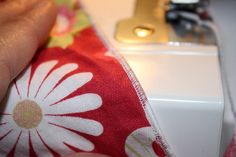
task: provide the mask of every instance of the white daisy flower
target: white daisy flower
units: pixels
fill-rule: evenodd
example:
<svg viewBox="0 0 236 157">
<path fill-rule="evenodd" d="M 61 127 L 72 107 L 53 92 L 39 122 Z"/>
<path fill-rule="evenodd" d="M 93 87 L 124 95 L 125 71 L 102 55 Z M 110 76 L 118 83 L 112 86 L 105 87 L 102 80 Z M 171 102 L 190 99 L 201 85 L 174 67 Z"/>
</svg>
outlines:
<svg viewBox="0 0 236 157">
<path fill-rule="evenodd" d="M 63 65 L 58 68 L 54 68 L 58 61 L 54 60 L 45 62 L 39 65 L 35 71 L 33 76 L 31 76 L 31 67 L 29 67 L 21 77 L 11 86 L 8 97 L 0 106 L 5 106 L 5 108 L 0 110 L 5 112 L 0 114 L 0 156 L 13 153 L 19 157 L 33 155 L 42 156 L 66 155 L 74 152 L 67 146 L 71 146 L 79 149 L 83 151 L 92 151 L 94 148 L 94 144 L 79 133 L 95 136 L 100 136 L 103 132 L 103 127 L 101 123 L 95 120 L 78 117 L 74 117 L 64 116 L 67 114 L 84 112 L 97 109 L 102 105 L 102 100 L 99 95 L 92 93 L 88 93 L 68 98 L 67 96 L 86 84 L 92 79 L 93 75 L 89 72 L 78 73 L 68 76 L 66 75 L 78 68 L 78 65 L 71 63 Z"/>
<path fill-rule="evenodd" d="M 156 139 L 156 138 L 151 127 L 142 127 L 144 128 L 140 128 L 131 133 L 127 138 L 125 144 L 125 150 L 126 154 L 130 157 L 158 157 L 154 150 L 153 145 Z"/>
</svg>

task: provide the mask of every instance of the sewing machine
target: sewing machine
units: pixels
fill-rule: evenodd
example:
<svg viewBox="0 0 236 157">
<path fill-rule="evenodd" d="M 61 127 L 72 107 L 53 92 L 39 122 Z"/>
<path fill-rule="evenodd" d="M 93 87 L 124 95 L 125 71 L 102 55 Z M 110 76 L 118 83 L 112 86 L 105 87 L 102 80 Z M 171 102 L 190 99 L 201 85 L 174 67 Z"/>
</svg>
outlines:
<svg viewBox="0 0 236 157">
<path fill-rule="evenodd" d="M 97 1 L 91 0 L 82 0 L 82 5 L 91 17 L 97 28 L 106 39 L 106 41 L 115 51 L 119 51 L 125 58 L 141 84 L 149 100 L 153 116 L 156 120 L 156 124 L 160 126 L 163 133 L 171 149 L 177 157 L 215 157 L 222 156 L 232 137 L 234 126 L 234 120 L 231 105 L 231 99 L 228 98 L 229 92 L 228 85 L 224 74 L 232 72 L 229 65 L 235 63 L 231 57 L 227 57 L 231 62 L 227 62 L 226 73 L 220 66 L 219 55 L 225 51 L 219 48 L 219 40 L 215 30 L 211 16 L 205 15 L 205 19 L 202 21 L 192 14 L 196 8 L 201 9 L 208 5 L 198 0 L 174 0 L 170 2 L 157 0 L 136 0 L 116 0 L 101 0 Z M 230 3 L 218 2 L 212 1 L 211 7 L 212 11 L 217 17 L 212 17 L 219 20 L 222 10 L 217 11 L 214 7 L 230 7 Z M 229 78 L 230 88 L 235 86 L 234 75 Z M 184 11 L 179 14 L 174 14 L 179 11 Z M 187 15 L 186 10 L 192 12 Z M 180 17 L 183 21 L 178 21 Z M 227 53 L 231 50 L 227 49 Z M 227 55 L 234 55 L 229 53 Z"/>
</svg>

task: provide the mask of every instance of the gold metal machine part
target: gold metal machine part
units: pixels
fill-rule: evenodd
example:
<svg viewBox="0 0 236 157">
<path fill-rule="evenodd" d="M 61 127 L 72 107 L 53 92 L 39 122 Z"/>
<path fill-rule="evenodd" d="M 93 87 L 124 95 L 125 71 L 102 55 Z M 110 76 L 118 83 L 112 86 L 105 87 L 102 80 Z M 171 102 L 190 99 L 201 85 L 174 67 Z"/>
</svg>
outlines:
<svg viewBox="0 0 236 157">
<path fill-rule="evenodd" d="M 188 17 L 196 20 L 194 28 L 190 25 L 183 26 L 176 23 L 169 22 L 166 18 L 169 11 L 172 3 L 168 0 L 136 0 L 136 6 L 133 17 L 119 21 L 116 29 L 115 38 L 119 41 L 123 43 L 132 44 L 160 43 L 165 44 L 174 43 L 181 44 L 185 43 L 190 44 L 195 44 L 214 45 L 216 44 L 216 40 L 214 32 L 211 28 L 212 23 L 208 21 L 203 21 L 203 22 L 199 19 L 197 14 L 190 13 L 183 11 L 176 11 L 179 15 Z M 192 4 L 191 8 L 192 7 L 196 7 L 199 5 Z"/>
<path fill-rule="evenodd" d="M 146 43 L 163 42 L 167 42 L 168 40 L 168 30 L 167 25 L 165 21 L 165 8 L 164 10 L 165 4 L 165 0 L 161 1 L 153 0 L 137 0 L 136 4 L 136 8 L 134 12 L 134 16 L 132 18 L 123 20 L 118 23 L 117 25 L 116 36 L 115 36 L 117 40 L 122 42 L 129 43 Z"/>
</svg>

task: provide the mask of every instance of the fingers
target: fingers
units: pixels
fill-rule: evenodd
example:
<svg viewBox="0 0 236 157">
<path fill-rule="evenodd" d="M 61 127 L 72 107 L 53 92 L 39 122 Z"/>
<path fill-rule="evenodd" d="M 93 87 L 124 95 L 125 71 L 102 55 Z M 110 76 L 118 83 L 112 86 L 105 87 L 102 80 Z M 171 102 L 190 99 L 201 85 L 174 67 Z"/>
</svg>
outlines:
<svg viewBox="0 0 236 157">
<path fill-rule="evenodd" d="M 0 7 L 1 12 L 8 12 L 11 14 L 6 14 L 1 17 L 5 20 L 0 21 L 0 99 L 2 98 L 3 94 L 6 90 L 8 85 L 24 68 L 29 62 L 33 56 L 39 45 L 43 43 L 46 40 L 52 26 L 56 17 L 56 8 L 52 0 L 26 0 L 15 0 L 15 2 L 2 2 L 0 4 L 4 3 L 5 6 L 1 6 Z M 26 2 L 31 1 L 30 5 L 22 6 L 23 2 L 28 3 Z M 20 8 L 6 6 L 6 5 L 7 3 L 12 6 L 17 6 Z M 20 7 L 17 5 L 20 4 Z"/>
<path fill-rule="evenodd" d="M 37 37 L 38 43 L 39 45 L 43 43 L 47 38 L 50 31 L 54 23 L 56 16 L 57 11 L 53 1 L 47 0 L 40 0 L 40 3 L 36 3 L 36 5 L 33 5 L 30 10 L 24 13 L 18 20 L 18 24 L 19 24 L 30 34 L 36 37 Z M 26 22 L 29 25 L 25 25 Z"/>
<path fill-rule="evenodd" d="M 4 1 L 2 0 L 2 3 L 0 0 L 0 22 L 4 22 L 2 21 L 7 20 L 10 18 L 15 16 L 19 16 L 20 14 L 28 9 L 38 1 L 36 0 L 4 0 Z"/>
</svg>

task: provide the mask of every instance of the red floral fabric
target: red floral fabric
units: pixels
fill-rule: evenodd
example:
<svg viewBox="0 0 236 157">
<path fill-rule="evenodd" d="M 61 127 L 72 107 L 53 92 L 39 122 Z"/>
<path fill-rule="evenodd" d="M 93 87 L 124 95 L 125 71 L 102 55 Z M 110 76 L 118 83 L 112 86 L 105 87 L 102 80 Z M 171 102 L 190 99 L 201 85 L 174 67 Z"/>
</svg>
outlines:
<svg viewBox="0 0 236 157">
<path fill-rule="evenodd" d="M 39 51 L 33 59 L 29 66 L 12 84 L 8 95 L 1 105 L 5 106 L 0 115 L 0 156 L 27 156 L 33 157 L 36 156 L 63 156 L 78 152 L 84 152 L 99 153 L 116 157 L 134 156 L 143 157 L 163 157 L 168 156 L 162 141 L 159 141 L 145 113 L 146 101 L 142 90 L 138 90 L 134 87 L 139 85 L 136 80 L 130 80 L 131 71 L 125 70 L 124 65 L 115 52 L 110 52 L 109 48 L 98 35 L 92 25 L 88 25 L 82 14 L 84 22 L 77 27 L 76 33 L 72 31 L 69 37 L 67 32 L 64 36 L 60 28 L 59 39 L 54 36 L 49 46 Z M 64 38 L 71 38 L 62 44 L 64 46 L 56 45 L 57 42 L 63 42 Z M 75 16 L 71 12 L 69 17 L 76 21 Z M 69 27 L 73 29 L 70 22 Z M 62 12 L 65 13 L 65 7 Z"/>
</svg>

